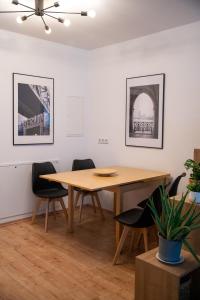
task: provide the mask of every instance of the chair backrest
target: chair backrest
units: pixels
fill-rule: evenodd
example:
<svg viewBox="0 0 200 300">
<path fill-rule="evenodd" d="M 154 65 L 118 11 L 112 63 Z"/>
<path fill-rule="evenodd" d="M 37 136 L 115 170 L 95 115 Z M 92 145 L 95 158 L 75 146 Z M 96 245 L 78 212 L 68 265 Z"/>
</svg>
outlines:
<svg viewBox="0 0 200 300">
<path fill-rule="evenodd" d="M 79 160 L 81 159 L 75 159 L 73 162 L 72 167 L 72 171 L 83 170 L 87 169 L 91 169 L 95 168 L 95 165 L 92 159 L 85 159 Z"/>
<path fill-rule="evenodd" d="M 49 189 L 53 189 L 62 187 L 62 185 L 58 183 L 49 181 L 38 177 L 41 175 L 57 173 L 52 163 L 50 162 L 43 162 L 41 163 L 33 163 L 32 166 L 32 187 L 33 193 L 37 193 L 37 191 L 39 191 Z"/>
<path fill-rule="evenodd" d="M 147 200 L 145 204 L 145 206 L 143 212 L 139 221 L 139 223 L 144 223 L 148 226 L 150 226 L 154 224 L 154 221 L 152 217 L 152 213 L 148 205 L 149 200 Z M 149 199 L 153 198 L 154 204 L 156 208 L 160 215 L 162 212 L 161 195 L 160 191 L 162 190 L 162 186 L 158 186 L 153 192 L 149 198 Z M 170 189 L 168 193 L 168 196 L 171 197 L 175 196 L 177 193 L 178 185 L 182 177 L 186 176 L 186 173 L 183 173 L 177 177 L 172 184 Z"/>
<path fill-rule="evenodd" d="M 181 179 L 181 178 L 186 176 L 186 175 L 185 171 L 184 173 L 180 174 L 173 182 L 170 188 L 168 193 L 169 197 L 172 197 L 177 195 L 178 186 Z"/>
<path fill-rule="evenodd" d="M 158 186 L 153 192 L 149 198 L 149 199 L 146 203 L 146 204 L 143 211 L 142 215 L 139 221 L 140 222 L 144 223 L 148 226 L 150 226 L 154 224 L 154 221 L 152 217 L 152 213 L 150 207 L 149 208 L 148 203 L 150 199 L 153 199 L 155 207 L 157 207 L 156 208 L 160 215 L 162 211 L 161 196 L 160 190 L 162 189 L 162 186 Z"/>
</svg>

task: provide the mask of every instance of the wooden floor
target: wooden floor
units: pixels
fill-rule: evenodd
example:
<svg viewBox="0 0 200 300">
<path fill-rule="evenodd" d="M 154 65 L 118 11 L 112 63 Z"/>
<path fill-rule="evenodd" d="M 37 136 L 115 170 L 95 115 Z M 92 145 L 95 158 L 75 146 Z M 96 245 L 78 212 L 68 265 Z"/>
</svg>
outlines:
<svg viewBox="0 0 200 300">
<path fill-rule="evenodd" d="M 90 207 L 84 210 L 83 220 L 81 224 L 76 221 L 75 234 L 66 233 L 66 226 L 64 217 L 60 213 L 55 221 L 52 215 L 49 221 L 49 233 L 44 233 L 44 218 L 39 217 L 37 223 L 32 226 L 28 220 L 6 225 L 0 227 L 0 300 L 7 300 L 113 300 L 134 300 L 134 261 L 133 257 L 129 258 L 124 254 L 121 261 L 122 263 L 116 266 L 111 265 L 115 249 L 114 234 L 114 224 L 112 215 L 105 212 L 106 220 L 102 221 L 99 215 L 94 215 Z"/>
</svg>

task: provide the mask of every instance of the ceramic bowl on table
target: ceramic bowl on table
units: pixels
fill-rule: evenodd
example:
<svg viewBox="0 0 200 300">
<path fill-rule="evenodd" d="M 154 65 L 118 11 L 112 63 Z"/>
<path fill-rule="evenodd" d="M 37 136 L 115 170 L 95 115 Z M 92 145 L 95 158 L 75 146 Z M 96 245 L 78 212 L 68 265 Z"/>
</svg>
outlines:
<svg viewBox="0 0 200 300">
<path fill-rule="evenodd" d="M 101 168 L 103 169 L 95 169 L 94 174 L 98 176 L 112 176 L 117 174 L 117 170 L 113 169 L 105 168 Z"/>
</svg>

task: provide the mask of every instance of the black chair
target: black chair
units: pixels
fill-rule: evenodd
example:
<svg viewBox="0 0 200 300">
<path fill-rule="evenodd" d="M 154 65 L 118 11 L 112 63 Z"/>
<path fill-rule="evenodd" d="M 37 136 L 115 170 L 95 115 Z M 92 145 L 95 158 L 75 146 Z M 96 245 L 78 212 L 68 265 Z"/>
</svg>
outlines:
<svg viewBox="0 0 200 300">
<path fill-rule="evenodd" d="M 96 214 L 96 208 L 95 201 L 96 199 L 97 208 L 98 206 L 102 219 L 104 219 L 104 216 L 100 201 L 98 193 L 97 192 L 99 191 L 87 191 L 79 188 L 75 188 L 76 192 L 75 205 L 75 207 L 77 207 L 79 200 L 80 196 L 81 198 L 79 216 L 79 221 L 81 221 L 83 204 L 84 204 L 84 200 L 85 196 L 90 195 L 91 198 L 94 211 Z M 94 169 L 95 167 L 95 165 L 92 159 L 85 159 L 81 160 L 79 159 L 75 159 L 73 162 L 72 167 L 72 171 L 77 171 L 90 169 Z"/>
<path fill-rule="evenodd" d="M 178 186 L 180 182 L 181 179 L 186 176 L 186 174 L 184 171 L 183 173 L 176 177 L 176 178 L 173 182 L 169 188 L 169 189 L 168 193 L 169 197 L 173 197 L 177 195 Z M 148 199 L 146 199 L 142 201 L 137 204 L 138 207 L 144 208 L 146 205 L 146 201 L 147 203 Z M 170 182 L 164 187 L 167 189 L 171 182 Z"/>
<path fill-rule="evenodd" d="M 168 192 L 169 197 L 173 197 L 177 195 L 178 186 L 181 179 L 186 176 L 186 173 L 184 172 L 178 176 L 173 182 L 170 187 L 169 191 Z"/>
<path fill-rule="evenodd" d="M 137 207 L 124 212 L 116 216 L 115 215 L 115 220 L 121 224 L 125 226 L 124 227 L 118 246 L 113 260 L 113 264 L 116 264 L 117 261 L 123 246 L 126 240 L 127 236 L 131 230 L 133 234 L 137 232 L 138 234 L 137 244 L 139 241 L 142 233 L 143 236 L 145 251 L 148 251 L 149 247 L 148 246 L 148 230 L 152 228 L 156 229 L 155 228 L 155 224 L 154 221 L 152 217 L 151 211 L 148 205 L 147 205 L 150 198 L 152 198 L 154 202 L 155 206 L 160 213 L 161 213 L 162 208 L 161 203 L 161 196 L 160 191 L 161 185 L 154 190 L 154 191 L 151 196 L 147 199 L 146 204 L 144 208 Z"/>
<path fill-rule="evenodd" d="M 56 173 L 56 171 L 52 163 L 50 162 L 45 162 L 41 163 L 33 163 L 32 168 L 32 190 L 33 192 L 38 198 L 35 209 L 33 212 L 32 220 L 32 224 L 34 223 L 37 213 L 40 207 L 42 202 L 46 203 L 45 229 L 45 232 L 49 231 L 48 230 L 48 224 L 49 206 L 51 202 L 53 206 L 54 217 L 56 218 L 55 201 L 59 201 L 65 215 L 65 216 L 67 220 L 67 211 L 64 202 L 62 198 L 68 195 L 68 191 L 59 183 L 53 182 L 51 182 L 45 179 L 40 178 L 40 175 L 51 174 Z"/>
</svg>

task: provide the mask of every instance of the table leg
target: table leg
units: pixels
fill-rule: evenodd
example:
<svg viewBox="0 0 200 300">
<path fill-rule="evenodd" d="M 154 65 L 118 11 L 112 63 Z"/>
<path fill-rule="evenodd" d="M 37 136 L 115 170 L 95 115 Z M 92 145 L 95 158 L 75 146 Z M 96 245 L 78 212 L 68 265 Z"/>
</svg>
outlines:
<svg viewBox="0 0 200 300">
<path fill-rule="evenodd" d="M 121 192 L 120 188 L 117 188 L 114 193 L 115 210 L 115 215 L 117 215 L 121 213 Z M 116 222 L 116 245 L 118 245 L 121 235 L 122 231 L 122 225 L 118 222 Z"/>
<path fill-rule="evenodd" d="M 73 232 L 74 222 L 74 190 L 73 186 L 69 185 L 68 186 L 68 230 L 69 232 Z"/>
<path fill-rule="evenodd" d="M 113 214 L 115 217 L 116 213 L 116 193 L 114 193 L 113 206 Z"/>
</svg>

